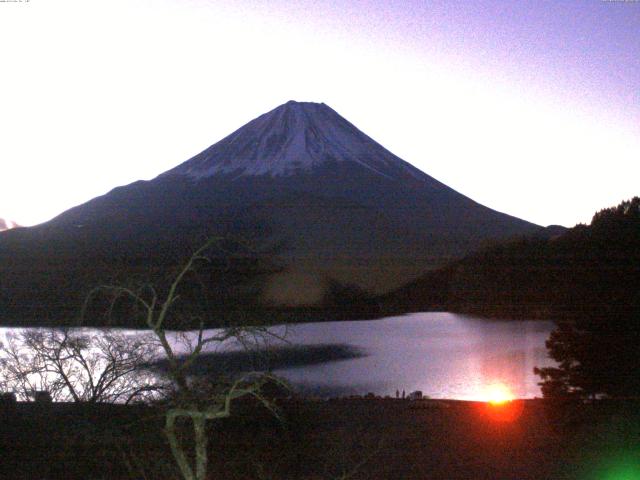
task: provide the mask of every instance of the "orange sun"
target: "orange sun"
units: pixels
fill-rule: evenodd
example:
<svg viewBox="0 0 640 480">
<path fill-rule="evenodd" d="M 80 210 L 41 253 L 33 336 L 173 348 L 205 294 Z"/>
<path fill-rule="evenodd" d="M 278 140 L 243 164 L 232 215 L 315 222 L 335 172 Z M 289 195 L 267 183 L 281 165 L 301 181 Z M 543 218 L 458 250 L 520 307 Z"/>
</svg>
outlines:
<svg viewBox="0 0 640 480">
<path fill-rule="evenodd" d="M 513 394 L 509 388 L 505 385 L 501 383 L 495 383 L 487 386 L 483 395 L 483 400 L 494 406 L 498 406 L 513 401 L 515 398 Z"/>
<path fill-rule="evenodd" d="M 524 402 L 516 399 L 514 394 L 509 387 L 502 383 L 494 383 L 486 386 L 480 396 L 481 402 L 482 400 L 480 411 L 482 415 L 494 422 L 505 423 L 515 422 L 522 414 L 524 407 Z"/>
</svg>

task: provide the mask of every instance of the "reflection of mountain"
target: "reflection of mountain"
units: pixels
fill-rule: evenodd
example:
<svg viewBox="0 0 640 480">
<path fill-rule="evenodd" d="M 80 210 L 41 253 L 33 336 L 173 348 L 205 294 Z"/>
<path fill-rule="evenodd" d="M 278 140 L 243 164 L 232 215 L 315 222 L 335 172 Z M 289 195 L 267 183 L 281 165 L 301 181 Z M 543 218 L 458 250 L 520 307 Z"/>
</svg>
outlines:
<svg viewBox="0 0 640 480">
<path fill-rule="evenodd" d="M 260 279 L 249 286 L 236 285 L 224 295 L 255 303 L 258 297 L 267 304 L 288 305 L 322 304 L 332 295 L 331 287 L 353 286 L 347 299 L 364 291 L 386 291 L 470 251 L 489 240 L 537 231 L 537 226 L 479 205 L 392 154 L 324 104 L 289 102 L 256 119 L 184 163 L 150 181 L 135 182 L 69 210 L 46 224 L 11 232 L 0 239 L 0 273 L 2 277 L 0 309 L 5 317 L 33 322 L 75 315 L 86 291 L 97 283 L 134 276 L 147 278 L 149 270 L 170 270 L 207 236 L 228 235 L 250 239 L 258 246 L 271 245 L 273 263 L 277 265 L 270 273 L 259 269 Z"/>
<path fill-rule="evenodd" d="M 217 376 L 256 371 L 270 371 L 314 365 L 363 357 L 367 354 L 355 346 L 343 344 L 298 345 L 274 347 L 252 350 L 231 351 L 201 354 L 189 368 L 189 374 L 209 376 Z M 168 368 L 167 361 L 160 361 L 156 365 L 163 370 Z"/>
</svg>

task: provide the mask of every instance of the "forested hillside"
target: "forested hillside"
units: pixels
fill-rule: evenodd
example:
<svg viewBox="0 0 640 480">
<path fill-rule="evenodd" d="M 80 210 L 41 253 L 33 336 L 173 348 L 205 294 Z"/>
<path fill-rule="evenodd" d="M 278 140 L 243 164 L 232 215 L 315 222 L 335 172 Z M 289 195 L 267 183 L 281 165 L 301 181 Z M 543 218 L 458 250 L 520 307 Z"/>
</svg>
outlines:
<svg viewBox="0 0 640 480">
<path fill-rule="evenodd" d="M 640 197 L 635 197 L 614 207 L 596 212 L 589 226 L 581 224 L 559 235 L 547 237 L 525 237 L 488 247 L 440 270 L 431 273 L 386 298 L 391 310 L 400 311 L 427 309 L 441 309 L 493 317 L 518 318 L 577 319 L 585 316 L 602 318 L 612 322 L 638 315 L 640 300 Z"/>
</svg>

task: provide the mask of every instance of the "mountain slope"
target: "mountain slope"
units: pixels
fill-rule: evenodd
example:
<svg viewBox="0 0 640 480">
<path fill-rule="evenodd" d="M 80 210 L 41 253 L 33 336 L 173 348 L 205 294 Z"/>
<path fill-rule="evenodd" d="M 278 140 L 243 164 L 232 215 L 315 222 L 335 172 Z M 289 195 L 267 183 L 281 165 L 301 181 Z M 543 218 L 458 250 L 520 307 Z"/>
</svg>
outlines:
<svg viewBox="0 0 640 480">
<path fill-rule="evenodd" d="M 112 191 L 64 213 L 46 224 L 13 232 L 0 238 L 0 273 L 18 287 L 1 284 L 0 308 L 7 310 L 10 304 L 13 318 L 32 317 L 55 298 L 64 297 L 68 313 L 80 302 L 85 286 L 161 268 L 175 266 L 208 236 L 219 235 L 248 239 L 258 249 L 267 250 L 271 268 L 256 270 L 249 292 L 263 304 L 298 305 L 323 303 L 334 282 L 370 292 L 385 292 L 455 258 L 472 251 L 485 242 L 538 231 L 538 226 L 479 205 L 395 156 L 324 104 L 289 102 L 257 118 L 189 160 L 149 181 L 140 181 Z M 43 273 L 34 284 L 35 272 Z M 36 307 L 24 310 L 26 303 Z"/>
</svg>

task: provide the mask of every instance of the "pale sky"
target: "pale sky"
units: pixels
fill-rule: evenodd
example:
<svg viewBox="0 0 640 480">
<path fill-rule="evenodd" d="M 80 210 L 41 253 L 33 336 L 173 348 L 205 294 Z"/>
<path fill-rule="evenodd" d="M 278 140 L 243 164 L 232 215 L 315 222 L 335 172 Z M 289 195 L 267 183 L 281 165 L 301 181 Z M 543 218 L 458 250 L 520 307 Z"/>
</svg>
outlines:
<svg viewBox="0 0 640 480">
<path fill-rule="evenodd" d="M 30 226 L 123 184 L 153 177 L 191 157 L 259 115 L 289 100 L 324 102 L 398 156 L 460 192 L 489 207 L 544 225 L 588 222 L 595 211 L 640 194 L 640 2 L 587 0 L 372 1 L 92 0 L 0 1 L 0 216 Z"/>
</svg>

